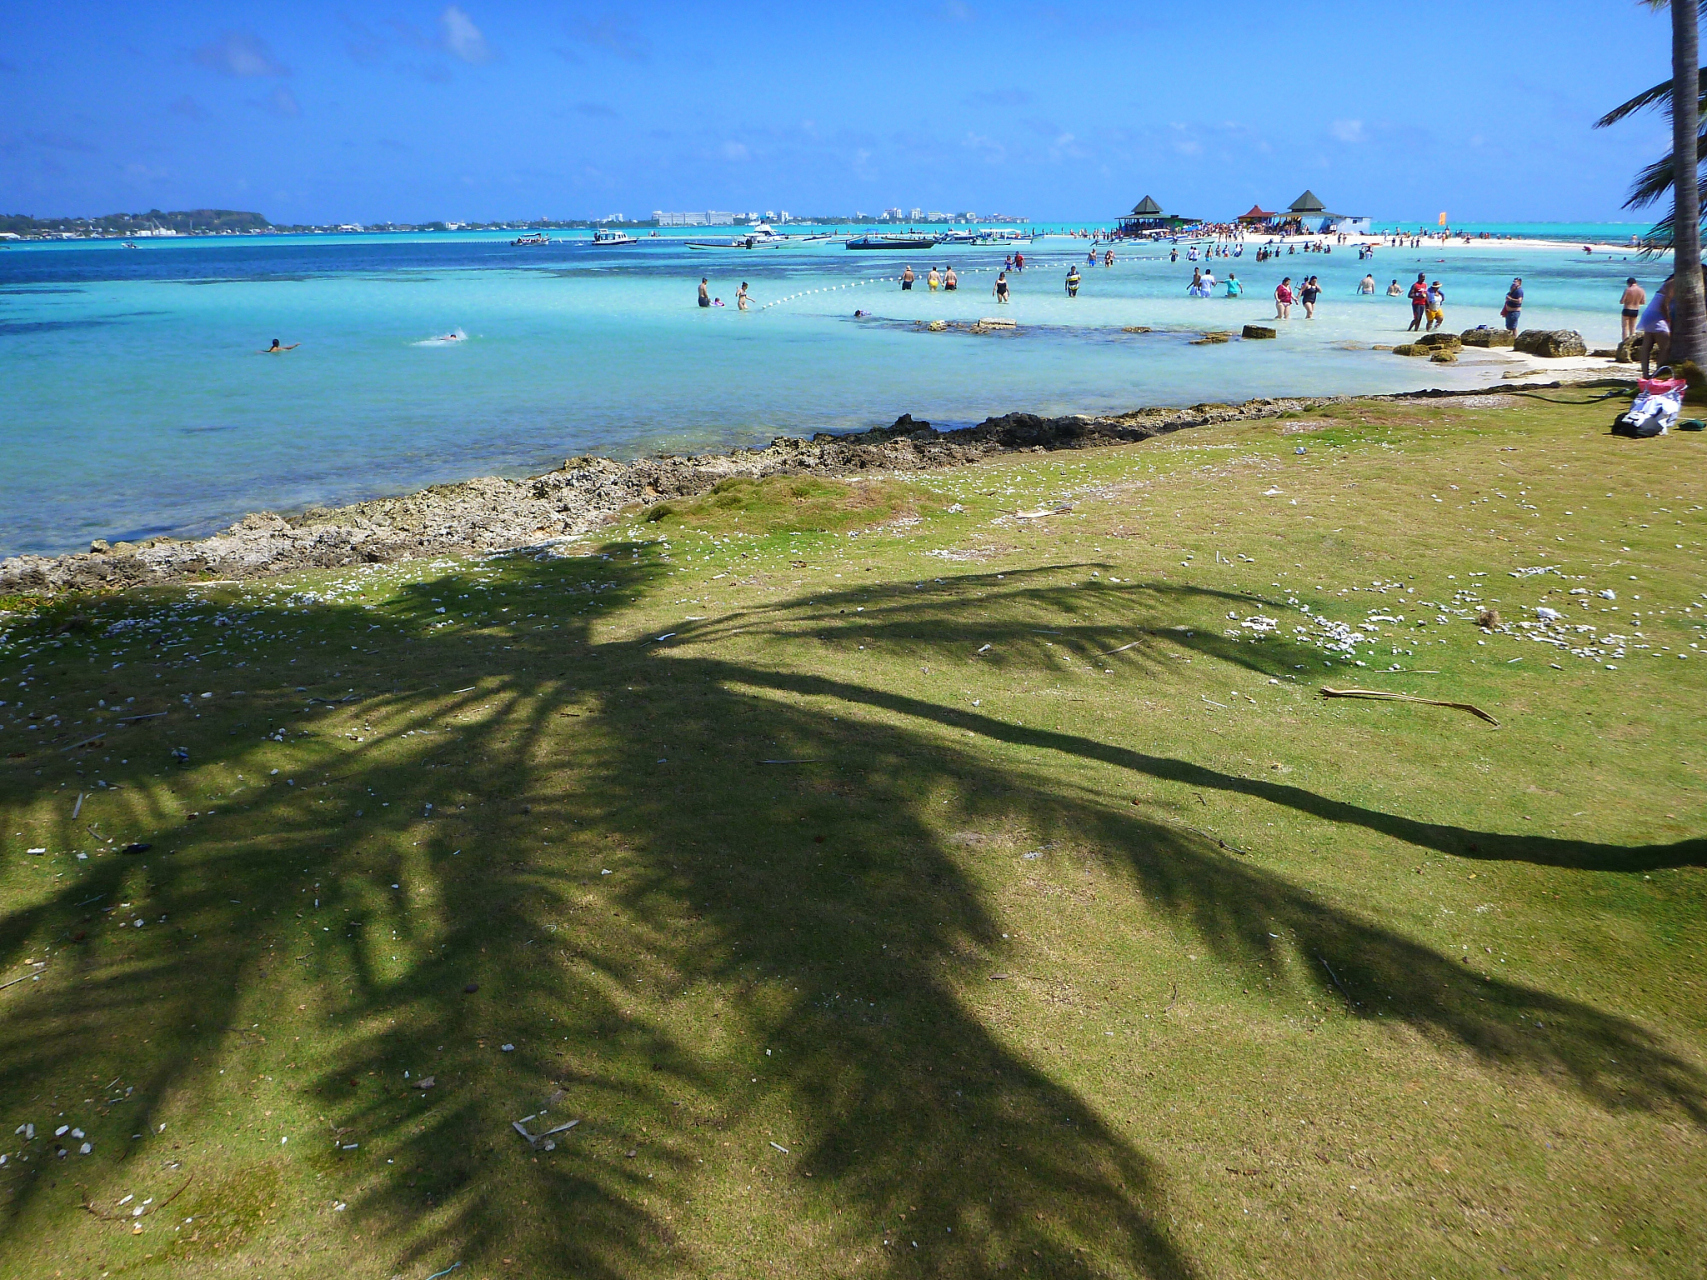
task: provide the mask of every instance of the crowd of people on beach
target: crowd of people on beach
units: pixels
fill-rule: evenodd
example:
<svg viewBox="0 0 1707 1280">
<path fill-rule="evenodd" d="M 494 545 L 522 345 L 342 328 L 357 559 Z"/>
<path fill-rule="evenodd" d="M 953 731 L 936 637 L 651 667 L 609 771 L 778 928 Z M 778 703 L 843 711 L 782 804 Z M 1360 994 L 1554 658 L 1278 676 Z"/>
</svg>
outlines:
<svg viewBox="0 0 1707 1280">
<path fill-rule="evenodd" d="M 1642 376 L 1648 378 L 1651 366 L 1665 364 L 1669 349 L 1672 276 L 1651 296 L 1632 275 L 1620 296 L 1621 344 L 1640 349 Z M 1205 263 L 1194 267 L 1185 295 L 1198 299 L 1239 299 L 1247 290 L 1234 271 L 1219 281 L 1209 259 L 1241 257 L 1246 244 L 1240 228 L 1228 228 L 1228 240 L 1187 245 L 1186 261 Z M 1407 288 L 1394 277 L 1384 291 L 1385 297 L 1406 300 L 1412 309 L 1407 332 L 1432 333 L 1445 328 L 1447 292 L 1442 281 L 1420 271 Z M 1305 320 L 1314 320 L 1324 290 L 1318 275 L 1309 273 L 1296 283 L 1289 274 L 1274 288 L 1275 320 L 1290 321 L 1294 304 L 1302 306 Z M 997 304 L 1010 304 L 1013 290 L 1008 274 L 1022 274 L 1028 265 L 1023 250 L 1007 253 L 990 289 Z M 1526 298 L 1522 277 L 1515 277 L 1507 289 L 1498 314 L 1505 330 L 1515 333 L 1519 328 Z M 931 266 L 924 279 L 929 292 L 957 292 L 960 278 L 953 265 Z M 1386 247 L 1418 246 L 1423 239 L 1447 240 L 1447 233 L 1435 234 L 1384 233 L 1380 243 Z M 1084 266 L 1112 268 L 1117 260 L 1112 244 L 1099 253 L 1100 242 L 1093 238 Z M 1334 246 L 1327 237 L 1286 244 L 1285 253 L 1331 253 Z M 1067 298 L 1076 298 L 1085 279 L 1076 260 L 1065 269 L 1064 288 Z M 696 303 L 702 308 L 723 308 L 723 298 L 712 295 L 707 277 L 701 277 Z M 1355 296 L 1374 297 L 1379 287 L 1372 270 L 1357 281 Z M 1282 255 L 1281 243 L 1272 240 L 1259 246 L 1255 258 L 1261 263 Z M 748 282 L 742 281 L 735 296 L 736 309 L 746 312 L 751 304 Z M 898 278 L 902 291 L 911 291 L 919 278 L 909 263 Z M 1358 243 L 1359 260 L 1374 256 L 1377 244 L 1366 241 Z M 1180 246 L 1176 237 L 1168 255 L 1169 262 L 1179 262 Z M 276 340 L 266 353 L 275 354 L 292 349 Z M 1347 244 L 1348 236 L 1332 236 L 1334 243 Z M 854 318 L 866 318 L 871 314 L 861 308 Z"/>
</svg>

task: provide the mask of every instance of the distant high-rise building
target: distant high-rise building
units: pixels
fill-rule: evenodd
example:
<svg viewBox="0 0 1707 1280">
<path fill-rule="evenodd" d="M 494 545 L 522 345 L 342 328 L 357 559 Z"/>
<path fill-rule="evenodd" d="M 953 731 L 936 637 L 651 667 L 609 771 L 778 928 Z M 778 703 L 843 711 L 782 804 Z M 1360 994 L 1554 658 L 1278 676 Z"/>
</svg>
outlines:
<svg viewBox="0 0 1707 1280">
<path fill-rule="evenodd" d="M 702 226 L 707 224 L 706 214 L 698 212 L 674 212 L 654 211 L 654 219 L 659 226 Z"/>
<path fill-rule="evenodd" d="M 703 216 L 705 225 L 732 225 L 735 220 L 735 214 L 731 212 L 708 210 Z"/>
<path fill-rule="evenodd" d="M 910 211 L 909 216 L 912 221 L 920 221 L 924 220 L 924 211 L 918 207 L 913 207 Z"/>
</svg>

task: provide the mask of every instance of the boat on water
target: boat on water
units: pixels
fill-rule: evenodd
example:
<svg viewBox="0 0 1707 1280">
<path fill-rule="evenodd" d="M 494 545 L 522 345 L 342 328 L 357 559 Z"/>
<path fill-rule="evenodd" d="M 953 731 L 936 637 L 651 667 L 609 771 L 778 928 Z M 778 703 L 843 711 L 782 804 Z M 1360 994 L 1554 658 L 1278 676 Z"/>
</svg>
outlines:
<svg viewBox="0 0 1707 1280">
<path fill-rule="evenodd" d="M 514 247 L 546 245 L 553 243 L 547 234 L 541 232 L 535 232 L 522 235 L 511 242 Z"/>
<path fill-rule="evenodd" d="M 638 240 L 624 232 L 605 228 L 595 229 L 591 244 L 596 247 L 606 247 L 639 244 Z"/>
<path fill-rule="evenodd" d="M 848 240 L 845 247 L 850 250 L 904 250 L 927 249 L 937 246 L 938 239 L 934 236 L 878 235 L 869 234 Z"/>
<path fill-rule="evenodd" d="M 769 224 L 758 223 L 746 232 L 726 240 L 687 242 L 689 249 L 751 249 L 784 245 L 789 242 L 789 237 L 775 232 Z"/>
</svg>

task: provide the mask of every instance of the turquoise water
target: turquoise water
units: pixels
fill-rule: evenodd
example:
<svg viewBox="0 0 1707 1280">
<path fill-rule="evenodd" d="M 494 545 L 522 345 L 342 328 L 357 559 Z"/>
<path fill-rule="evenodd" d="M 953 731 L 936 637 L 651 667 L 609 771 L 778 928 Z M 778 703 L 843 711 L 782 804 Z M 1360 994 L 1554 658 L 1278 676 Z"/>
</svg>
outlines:
<svg viewBox="0 0 1707 1280">
<path fill-rule="evenodd" d="M 1596 345 L 1617 339 L 1617 298 L 1627 271 L 1656 283 L 1655 265 L 1515 242 L 1460 251 L 1384 250 L 1365 264 L 1349 248 L 1255 264 L 1253 253 L 1212 264 L 1248 283 L 1244 300 L 1185 298 L 1191 267 L 1154 248 L 1124 251 L 1113 268 L 1083 266 L 1083 242 L 1047 236 L 1024 248 L 1033 269 L 1013 277 L 1013 335 L 925 334 L 913 322 L 997 314 L 989 289 L 1005 250 L 948 248 L 899 254 L 851 252 L 830 241 L 751 251 L 692 251 L 681 236 L 616 250 L 571 243 L 513 249 L 507 235 L 470 234 L 224 238 L 13 245 L 0 250 L 0 443 L 9 466 L 0 494 L 0 554 L 78 550 L 94 539 L 207 533 L 251 511 L 339 503 L 482 474 L 529 474 L 586 451 L 620 457 L 766 443 L 773 435 L 861 429 L 907 413 L 947 427 L 1018 409 L 1050 414 L 1294 393 L 1368 392 L 1480 383 L 1488 376 L 1335 345 L 1396 341 L 1410 318 L 1403 301 L 1353 295 L 1363 271 L 1407 281 L 1420 269 L 1446 282 L 1450 329 L 1493 323 L 1512 274 L 1527 278 L 1526 327 L 1577 327 Z M 1280 275 L 1320 274 L 1326 291 L 1315 323 L 1296 318 L 1276 342 L 1189 346 L 1197 332 L 1268 319 Z M 927 293 L 921 281 L 931 262 L 956 264 L 963 286 L 957 294 Z M 729 306 L 704 310 L 693 303 L 701 274 Z M 1060 281 L 1069 260 L 1085 273 L 1079 298 L 1067 300 Z M 741 315 L 732 304 L 741 279 L 764 309 Z M 911 294 L 888 281 L 906 261 L 922 279 Z M 275 336 L 302 346 L 282 357 L 255 354 Z M 430 340 L 455 329 L 467 340 L 436 345 Z"/>
</svg>

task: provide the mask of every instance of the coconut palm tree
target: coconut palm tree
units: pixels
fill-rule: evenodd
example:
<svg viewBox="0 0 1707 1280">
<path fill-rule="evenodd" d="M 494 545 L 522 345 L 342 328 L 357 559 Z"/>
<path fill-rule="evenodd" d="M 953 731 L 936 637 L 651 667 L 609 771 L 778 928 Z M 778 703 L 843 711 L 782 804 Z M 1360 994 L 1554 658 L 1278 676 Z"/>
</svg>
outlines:
<svg viewBox="0 0 1707 1280">
<path fill-rule="evenodd" d="M 1666 0 L 1643 0 L 1652 7 L 1670 7 L 1672 25 L 1672 78 L 1623 104 L 1597 122 L 1597 127 L 1606 127 L 1641 109 L 1665 104 L 1673 123 L 1672 153 L 1639 173 L 1626 207 L 1644 207 L 1661 199 L 1668 188 L 1673 192 L 1673 212 L 1656 226 L 1656 236 L 1670 240 L 1673 249 L 1675 281 L 1672 296 L 1672 360 L 1707 358 L 1707 304 L 1701 272 L 1700 214 L 1707 189 L 1700 176 L 1702 106 L 1707 83 L 1699 62 L 1699 17 L 1707 2 L 1666 4 Z"/>
</svg>

